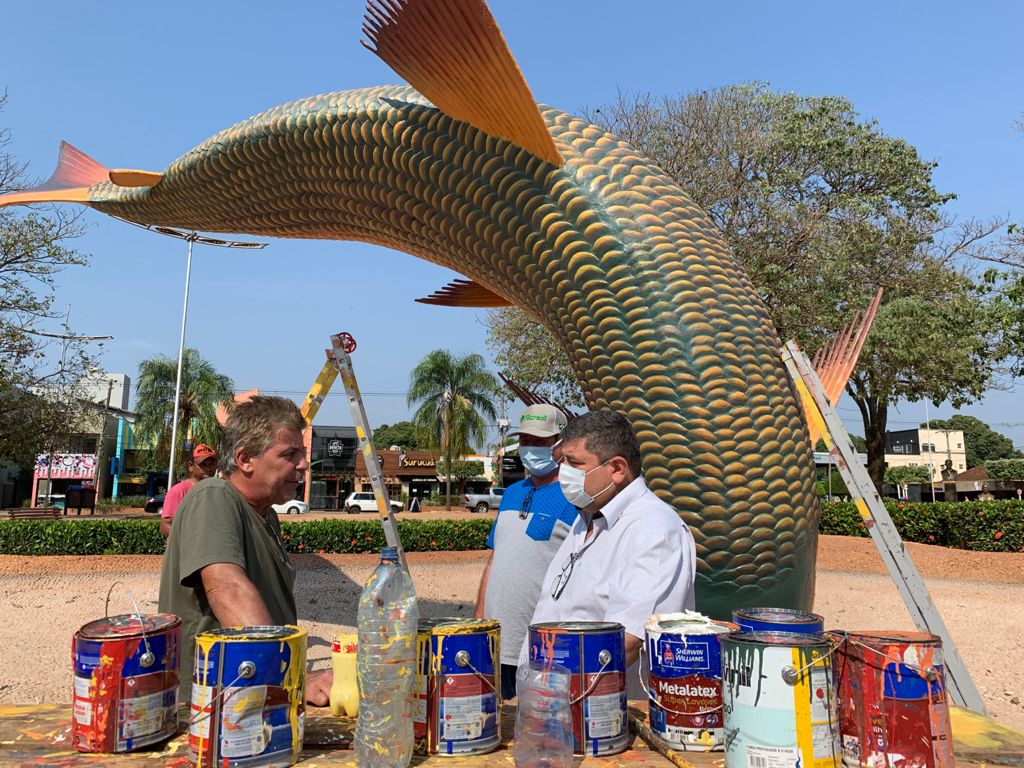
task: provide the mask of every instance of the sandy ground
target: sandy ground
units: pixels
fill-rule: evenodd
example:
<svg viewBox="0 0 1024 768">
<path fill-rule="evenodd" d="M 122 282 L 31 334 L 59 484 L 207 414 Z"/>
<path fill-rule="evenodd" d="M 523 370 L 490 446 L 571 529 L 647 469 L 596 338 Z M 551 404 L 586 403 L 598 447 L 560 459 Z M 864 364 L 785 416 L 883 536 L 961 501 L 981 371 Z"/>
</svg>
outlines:
<svg viewBox="0 0 1024 768">
<path fill-rule="evenodd" d="M 156 611 L 160 556 L 62 557 L 0 557 L 0 704 L 62 703 L 70 700 L 71 671 L 68 652 L 75 629 L 105 614 L 108 591 L 110 614 L 132 612 L 132 596 L 143 612 Z M 1024 554 L 966 552 L 912 544 L 907 547 L 924 576 L 933 597 L 994 718 L 1024 732 L 1024 657 L 1020 630 L 1024 625 Z M 910 619 L 870 540 L 825 536 L 821 541 L 815 610 L 825 616 L 827 627 L 857 630 L 914 629 Z M 374 555 L 301 555 L 294 558 L 298 569 L 297 593 L 300 622 L 310 633 L 310 656 L 316 669 L 327 664 L 330 638 L 338 631 L 353 631 L 358 593 L 378 560 Z M 470 616 L 486 552 L 460 553 L 413 553 L 408 556 L 424 616 Z"/>
</svg>

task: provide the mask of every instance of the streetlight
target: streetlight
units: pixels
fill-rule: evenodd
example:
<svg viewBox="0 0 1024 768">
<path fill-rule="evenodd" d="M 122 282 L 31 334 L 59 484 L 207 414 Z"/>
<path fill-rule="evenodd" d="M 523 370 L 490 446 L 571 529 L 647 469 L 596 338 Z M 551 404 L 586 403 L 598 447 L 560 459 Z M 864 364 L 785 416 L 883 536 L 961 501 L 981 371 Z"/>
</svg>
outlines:
<svg viewBox="0 0 1024 768">
<path fill-rule="evenodd" d="M 172 422 L 172 432 L 168 473 L 167 490 L 173 485 L 175 457 L 180 399 L 183 355 L 185 339 L 193 246 L 197 242 L 202 244 L 220 247 L 250 249 L 264 249 L 268 243 L 233 241 L 203 236 L 194 231 L 187 232 L 168 227 L 140 224 L 123 219 L 121 220 L 156 233 L 184 240 L 188 243 L 183 305 L 177 362 L 176 381 Z"/>
<path fill-rule="evenodd" d="M 510 426 L 510 420 L 503 416 L 498 418 L 497 423 L 499 434 L 498 461 L 498 471 L 497 475 L 499 487 L 504 487 L 503 476 L 504 443 L 506 434 Z"/>
</svg>

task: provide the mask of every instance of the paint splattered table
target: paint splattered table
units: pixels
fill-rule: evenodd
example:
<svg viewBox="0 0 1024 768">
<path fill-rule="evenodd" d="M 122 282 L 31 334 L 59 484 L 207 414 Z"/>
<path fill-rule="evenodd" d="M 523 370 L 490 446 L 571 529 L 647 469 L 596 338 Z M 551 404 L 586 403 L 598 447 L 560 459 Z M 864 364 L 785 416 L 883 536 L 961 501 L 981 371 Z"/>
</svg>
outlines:
<svg viewBox="0 0 1024 768">
<path fill-rule="evenodd" d="M 167 766 L 181 768 L 188 766 L 185 736 L 179 736 L 160 747 L 121 755 L 89 755 L 75 752 L 71 745 L 70 707 L 61 705 L 0 706 L 0 766 L 113 766 L 123 768 Z M 957 766 L 990 765 L 1024 765 L 1024 738 L 972 713 L 953 709 L 953 727 L 958 755 Z M 661 755 L 644 740 L 649 738 L 644 707 L 630 707 L 631 747 L 627 752 L 606 758 L 586 758 L 576 767 L 621 766 L 634 768 L 723 768 L 723 753 L 682 753 L 664 749 Z M 299 764 L 311 768 L 321 766 L 356 767 L 356 760 L 351 748 L 353 721 L 329 717 L 324 710 L 310 710 L 307 715 L 305 744 Z M 476 768 L 508 767 L 513 765 L 512 754 L 507 745 L 514 720 L 514 709 L 503 709 L 503 747 L 488 755 L 465 758 L 413 758 L 413 765 L 464 765 Z"/>
</svg>

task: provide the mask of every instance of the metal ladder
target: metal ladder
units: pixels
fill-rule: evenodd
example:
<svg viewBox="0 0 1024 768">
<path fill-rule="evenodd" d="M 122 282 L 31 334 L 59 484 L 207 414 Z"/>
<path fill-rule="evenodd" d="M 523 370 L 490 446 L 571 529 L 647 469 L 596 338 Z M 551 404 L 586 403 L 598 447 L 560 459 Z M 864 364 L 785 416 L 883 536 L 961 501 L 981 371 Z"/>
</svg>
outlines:
<svg viewBox="0 0 1024 768">
<path fill-rule="evenodd" d="M 349 333 L 341 332 L 330 337 L 332 348 L 326 351 L 327 359 L 300 409 L 308 427 L 312 422 L 335 380 L 340 375 L 347 394 L 350 409 L 357 434 L 358 448 L 363 457 L 367 472 L 370 479 L 381 520 L 387 544 L 397 549 L 401 564 L 408 572 L 408 567 L 395 520 L 386 491 L 377 454 L 372 439 L 372 435 L 356 379 L 350 355 L 357 347 L 355 340 Z"/>
<path fill-rule="evenodd" d="M 784 361 L 809 419 L 817 421 L 828 449 L 854 499 L 856 507 L 876 546 L 917 628 L 921 631 L 940 636 L 942 641 L 946 672 L 946 685 L 954 703 L 987 715 L 985 704 L 969 673 L 943 620 L 932 600 L 920 573 L 905 549 L 902 540 L 865 468 L 857 459 L 856 452 L 848 433 L 834 410 L 810 361 L 793 341 L 789 341 L 782 351 Z"/>
</svg>

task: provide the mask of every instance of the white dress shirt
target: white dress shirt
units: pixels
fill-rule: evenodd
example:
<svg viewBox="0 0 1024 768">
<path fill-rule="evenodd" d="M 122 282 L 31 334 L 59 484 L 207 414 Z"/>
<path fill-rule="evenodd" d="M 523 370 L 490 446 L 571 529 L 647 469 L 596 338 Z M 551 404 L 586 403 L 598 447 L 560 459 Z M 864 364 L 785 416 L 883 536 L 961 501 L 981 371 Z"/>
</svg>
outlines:
<svg viewBox="0 0 1024 768">
<path fill-rule="evenodd" d="M 642 478 L 637 478 L 606 504 L 595 518 L 591 537 L 587 541 L 586 513 L 581 513 L 551 562 L 542 583 L 540 598 L 530 623 L 577 621 L 607 621 L 622 623 L 627 633 L 643 640 L 645 624 L 652 614 L 677 612 L 694 609 L 695 547 L 693 537 L 677 513 L 648 489 Z M 520 664 L 528 661 L 528 637 L 520 653 Z M 558 598 L 553 597 L 552 590 L 560 580 L 566 581 Z"/>
</svg>

